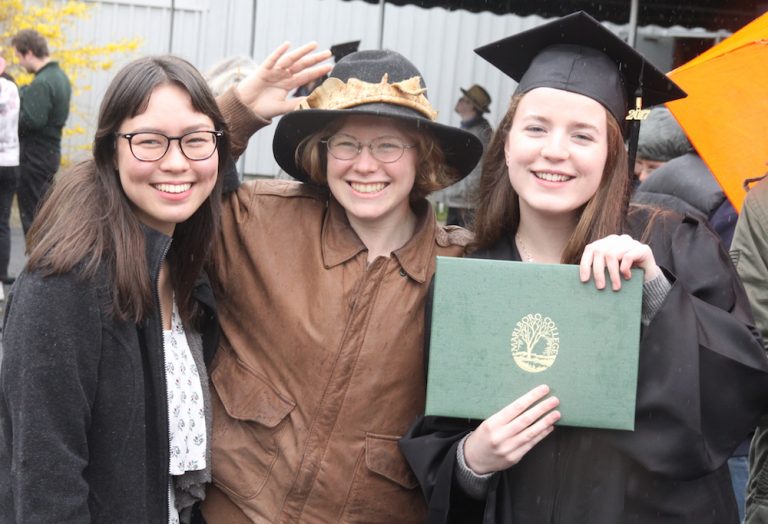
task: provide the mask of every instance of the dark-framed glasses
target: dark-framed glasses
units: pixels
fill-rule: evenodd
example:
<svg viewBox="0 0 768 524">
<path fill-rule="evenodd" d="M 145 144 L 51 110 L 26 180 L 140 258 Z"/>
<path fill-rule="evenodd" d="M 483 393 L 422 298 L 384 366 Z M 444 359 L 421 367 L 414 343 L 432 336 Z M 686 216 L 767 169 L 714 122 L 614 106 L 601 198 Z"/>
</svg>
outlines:
<svg viewBox="0 0 768 524">
<path fill-rule="evenodd" d="M 344 134 L 336 134 L 322 141 L 326 146 L 330 155 L 339 160 L 351 160 L 357 157 L 362 151 L 363 147 L 367 147 L 372 157 L 378 161 L 384 163 L 391 163 L 395 162 L 401 158 L 406 150 L 416 147 L 415 145 L 409 145 L 404 143 L 402 139 L 390 136 L 385 136 L 379 137 L 366 144 L 362 143 L 352 136 Z"/>
<path fill-rule="evenodd" d="M 223 136 L 223 131 L 193 131 L 179 136 L 168 136 L 164 134 L 155 132 L 115 133 L 117 137 L 127 139 L 132 155 L 138 160 L 149 162 L 160 160 L 167 152 L 173 139 L 178 141 L 181 152 L 188 159 L 192 161 L 201 161 L 210 158 L 216 150 L 219 137 Z"/>
</svg>

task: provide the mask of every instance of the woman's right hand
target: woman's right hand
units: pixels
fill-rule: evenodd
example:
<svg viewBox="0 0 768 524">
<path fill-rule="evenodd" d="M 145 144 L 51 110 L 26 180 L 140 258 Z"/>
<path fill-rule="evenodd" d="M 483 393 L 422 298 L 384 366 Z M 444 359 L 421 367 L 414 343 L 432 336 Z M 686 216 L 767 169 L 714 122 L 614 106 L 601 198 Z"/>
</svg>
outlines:
<svg viewBox="0 0 768 524">
<path fill-rule="evenodd" d="M 328 50 L 316 52 L 317 44 L 312 42 L 290 51 L 290 42 L 285 42 L 273 51 L 256 70 L 240 82 L 237 87 L 238 96 L 255 114 L 267 120 L 294 110 L 304 98 L 290 98 L 289 93 L 296 88 L 329 72 L 333 64 L 321 64 L 332 55 Z"/>
<path fill-rule="evenodd" d="M 553 431 L 554 425 L 560 418 L 560 413 L 554 410 L 559 404 L 559 399 L 553 396 L 546 398 L 550 391 L 548 386 L 542 385 L 533 389 L 485 420 L 466 440 L 464 446 L 464 458 L 468 467 L 478 475 L 504 470 L 518 463 L 530 449 Z"/>
</svg>

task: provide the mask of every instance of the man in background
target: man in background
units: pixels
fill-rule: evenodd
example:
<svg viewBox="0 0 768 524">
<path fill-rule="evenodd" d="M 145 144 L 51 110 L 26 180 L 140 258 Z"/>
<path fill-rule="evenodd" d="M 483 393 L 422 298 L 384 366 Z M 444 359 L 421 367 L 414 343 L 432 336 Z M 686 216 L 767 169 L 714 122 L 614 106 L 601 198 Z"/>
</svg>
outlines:
<svg viewBox="0 0 768 524">
<path fill-rule="evenodd" d="M 482 159 L 472 172 L 462 180 L 434 194 L 433 199 L 439 203 L 442 202 L 447 208 L 446 224 L 471 228 L 471 217 L 475 199 L 479 184 Z M 485 148 L 489 143 L 492 133 L 492 127 L 488 121 L 483 115 L 488 112 L 491 98 L 487 91 L 479 85 L 475 84 L 468 89 L 461 89 L 462 95 L 457 102 L 454 111 L 461 116 L 460 127 L 470 132 L 479 138 Z"/>
<path fill-rule="evenodd" d="M 50 59 L 47 41 L 36 30 L 27 29 L 18 32 L 11 40 L 18 62 L 26 71 L 35 75 L 34 81 L 20 89 L 21 105 L 19 119 L 20 161 L 20 174 L 17 193 L 23 231 L 26 235 L 39 206 L 40 201 L 47 191 L 60 164 L 62 130 L 68 117 L 71 94 L 71 86 L 70 81 L 57 62 Z"/>
</svg>

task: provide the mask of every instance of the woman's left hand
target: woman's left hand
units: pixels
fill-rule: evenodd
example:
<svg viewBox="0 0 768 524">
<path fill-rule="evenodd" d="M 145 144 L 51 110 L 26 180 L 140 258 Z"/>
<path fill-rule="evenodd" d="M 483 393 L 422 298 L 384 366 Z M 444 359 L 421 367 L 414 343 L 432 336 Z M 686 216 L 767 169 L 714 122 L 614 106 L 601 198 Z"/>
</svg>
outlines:
<svg viewBox="0 0 768 524">
<path fill-rule="evenodd" d="M 289 98 L 289 93 L 300 86 L 324 75 L 332 69 L 332 64 L 319 64 L 329 58 L 332 54 L 327 50 L 312 53 L 317 47 L 316 42 L 309 43 L 289 52 L 290 42 L 284 42 L 269 55 L 254 72 L 242 80 L 236 88 L 240 100 L 257 115 L 267 120 L 296 109 L 304 97 Z"/>
<path fill-rule="evenodd" d="M 613 291 L 620 290 L 622 277 L 628 281 L 631 277 L 631 267 L 638 267 L 644 270 L 644 281 L 648 282 L 657 276 L 661 271 L 657 265 L 653 254 L 649 246 L 640 242 L 625 234 L 626 235 L 611 235 L 587 245 L 582 256 L 579 269 L 581 282 L 587 282 L 590 278 L 590 274 L 594 276 L 595 286 L 599 289 L 604 289 L 606 285 L 605 270 L 607 269 Z"/>
</svg>

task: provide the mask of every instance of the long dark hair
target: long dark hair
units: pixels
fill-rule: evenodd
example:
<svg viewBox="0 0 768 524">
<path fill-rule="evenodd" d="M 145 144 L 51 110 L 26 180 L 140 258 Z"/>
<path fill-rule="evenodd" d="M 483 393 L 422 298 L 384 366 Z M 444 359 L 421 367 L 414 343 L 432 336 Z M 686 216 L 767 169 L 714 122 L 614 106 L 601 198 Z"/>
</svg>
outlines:
<svg viewBox="0 0 768 524">
<path fill-rule="evenodd" d="M 596 193 L 582 209 L 578 223 L 563 252 L 561 263 L 578 263 L 586 245 L 596 240 L 622 231 L 631 192 L 631 181 L 628 175 L 627 157 L 620 125 L 606 109 L 608 144 L 608 153 L 602 178 Z M 517 95 L 512 100 L 509 108 L 492 138 L 484 158 L 478 193 L 474 226 L 475 230 L 475 240 L 472 246 L 473 250 L 490 248 L 503 237 L 512 237 L 519 226 L 519 198 L 509 180 L 504 150 L 516 110 L 523 95 Z"/>
<path fill-rule="evenodd" d="M 154 309 L 152 286 L 145 256 L 145 244 L 142 226 L 122 188 L 115 166 L 116 144 L 115 135 L 123 121 L 145 111 L 154 88 L 163 85 L 176 85 L 189 94 L 193 108 L 211 118 L 216 129 L 225 131 L 218 143 L 218 170 L 221 174 L 230 154 L 226 124 L 204 79 L 190 63 L 173 55 L 138 59 L 125 66 L 111 82 L 102 100 L 93 147 L 93 159 L 77 164 L 69 171 L 59 175 L 27 236 L 29 254 L 28 267 L 46 274 L 64 273 L 75 269 L 85 278 L 93 277 L 102 265 L 107 270 L 111 289 L 111 311 L 117 319 L 140 322 Z M 211 251 L 219 223 L 222 177 L 218 176 L 212 193 L 189 219 L 174 228 L 172 248 L 167 258 L 180 315 L 187 325 L 196 326 L 199 312 L 192 296 L 194 285 Z"/>
</svg>

